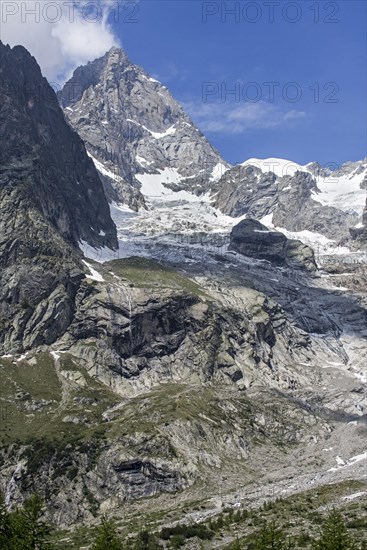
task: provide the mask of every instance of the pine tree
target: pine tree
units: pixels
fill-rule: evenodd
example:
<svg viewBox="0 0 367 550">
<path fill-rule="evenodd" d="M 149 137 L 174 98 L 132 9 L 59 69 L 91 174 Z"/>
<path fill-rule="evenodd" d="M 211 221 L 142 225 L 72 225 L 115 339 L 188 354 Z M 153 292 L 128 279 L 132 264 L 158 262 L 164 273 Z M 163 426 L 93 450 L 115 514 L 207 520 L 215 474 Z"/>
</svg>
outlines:
<svg viewBox="0 0 367 550">
<path fill-rule="evenodd" d="M 33 495 L 24 502 L 23 509 L 17 512 L 13 515 L 12 520 L 14 534 L 14 538 L 18 539 L 18 544 L 16 548 L 23 548 L 22 544 L 29 550 L 37 550 L 50 549 L 51 545 L 47 540 L 51 532 L 51 528 L 43 519 L 44 512 L 43 507 L 43 502 L 40 496 L 36 494 Z"/>
<path fill-rule="evenodd" d="M 23 508 L 10 513 L 6 509 L 3 498 L 0 496 L 0 548 L 3 550 L 42 550 L 46 548 L 49 550 L 53 547 L 47 540 L 51 531 L 50 527 L 43 519 L 43 501 L 38 495 L 34 495 L 24 502 Z"/>
<path fill-rule="evenodd" d="M 121 541 L 118 535 L 116 527 L 114 522 L 110 521 L 103 517 L 100 525 L 97 529 L 97 535 L 91 550 L 123 550 L 123 546 Z"/>
<path fill-rule="evenodd" d="M 322 527 L 319 539 L 314 542 L 313 549 L 316 550 L 356 550 L 356 545 L 350 536 L 345 525 L 342 515 L 337 510 L 333 509 L 327 517 Z"/>
<path fill-rule="evenodd" d="M 264 525 L 258 534 L 254 546 L 254 550 L 292 550 L 294 547 L 293 543 L 287 539 L 284 533 L 281 529 L 277 527 L 274 521 L 269 524 L 265 523 Z"/>
</svg>

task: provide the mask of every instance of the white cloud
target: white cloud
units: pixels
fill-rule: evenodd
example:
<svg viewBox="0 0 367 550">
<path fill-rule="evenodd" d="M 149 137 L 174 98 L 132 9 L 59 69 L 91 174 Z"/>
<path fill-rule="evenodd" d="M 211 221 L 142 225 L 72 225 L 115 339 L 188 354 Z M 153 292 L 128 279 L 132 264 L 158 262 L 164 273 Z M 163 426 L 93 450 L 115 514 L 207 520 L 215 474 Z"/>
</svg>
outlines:
<svg viewBox="0 0 367 550">
<path fill-rule="evenodd" d="M 259 101 L 255 103 L 249 103 L 245 102 L 241 103 L 228 102 L 220 103 L 206 103 L 199 101 L 191 101 L 184 103 L 184 108 L 190 115 L 198 126 L 205 132 L 228 134 L 242 134 L 253 129 L 270 129 L 288 124 L 298 119 L 304 118 L 307 114 L 303 111 L 291 110 L 285 111 L 274 105 L 263 101 Z"/>
<path fill-rule="evenodd" d="M 120 46 L 119 41 L 113 31 L 109 18 L 117 8 L 118 2 L 110 0 L 2 0 L 1 7 L 2 41 L 6 44 L 13 46 L 20 44 L 27 48 L 37 60 L 44 74 L 50 82 L 61 84 L 71 76 L 73 70 L 78 66 L 101 56 L 113 46 Z"/>
</svg>

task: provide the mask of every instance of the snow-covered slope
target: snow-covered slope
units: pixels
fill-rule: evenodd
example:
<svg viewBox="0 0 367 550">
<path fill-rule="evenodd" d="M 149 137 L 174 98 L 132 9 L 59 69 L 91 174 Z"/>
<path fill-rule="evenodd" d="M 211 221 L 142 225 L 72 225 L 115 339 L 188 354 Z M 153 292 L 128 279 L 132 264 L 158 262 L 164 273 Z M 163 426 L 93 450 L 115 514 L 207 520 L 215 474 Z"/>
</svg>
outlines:
<svg viewBox="0 0 367 550">
<path fill-rule="evenodd" d="M 366 197 L 367 181 L 367 160 L 347 163 L 332 171 L 314 162 L 303 165 L 285 159 L 275 158 L 260 159 L 252 158 L 227 171 L 213 190 L 214 205 L 223 212 L 236 217 L 244 215 L 260 220 L 271 219 L 271 226 L 286 232 L 288 236 L 299 239 L 315 248 L 324 252 L 335 250 L 346 252 L 346 245 L 351 236 L 350 229 L 354 227 L 361 227 L 363 209 Z"/>
<path fill-rule="evenodd" d="M 270 215 L 272 224 L 294 237 L 325 251 L 337 247 L 345 251 L 351 228 L 360 226 L 367 185 L 367 160 L 347 163 L 333 171 L 314 162 L 303 165 L 282 158 L 250 159 L 233 167 L 227 164 L 197 128 L 165 86 L 149 76 L 143 69 L 131 63 L 121 48 L 112 48 L 106 55 L 83 67 L 79 67 L 59 95 L 59 100 L 70 123 L 84 140 L 104 183 L 106 193 L 113 204 L 129 206 L 134 211 L 148 207 L 150 212 L 137 217 L 133 225 L 145 224 L 150 228 L 155 222 L 160 229 L 159 217 L 168 207 L 171 217 L 163 228 L 167 234 L 173 227 L 182 226 L 185 233 L 187 225 L 181 223 L 189 211 L 192 218 L 196 217 L 196 226 L 207 227 L 208 234 L 223 230 L 223 219 L 226 232 L 240 219 L 245 216 L 261 220 Z M 205 224 L 209 214 L 210 224 Z"/>
<path fill-rule="evenodd" d="M 355 163 L 357 167 L 353 166 L 351 170 L 345 171 L 341 169 L 333 172 L 327 177 L 316 177 L 317 186 L 320 191 L 313 195 L 314 200 L 324 205 L 334 206 L 344 211 L 353 211 L 361 215 L 362 213 L 366 196 L 367 182 L 367 162 L 366 160 Z"/>
<path fill-rule="evenodd" d="M 297 171 L 311 174 L 315 178 L 317 189 L 312 191 L 312 197 L 314 201 L 326 206 L 333 206 L 344 211 L 353 211 L 359 215 L 363 214 L 362 213 L 366 195 L 367 183 L 367 159 L 360 161 L 346 163 L 339 168 L 332 171 L 328 168 L 324 169 L 317 163 L 309 163 L 305 165 L 301 165 L 289 160 L 277 158 L 272 158 L 262 159 L 252 158 L 239 165 L 243 167 L 255 166 L 264 174 L 272 172 L 276 175 L 278 179 L 287 176 L 294 177 Z"/>
<path fill-rule="evenodd" d="M 272 172 L 266 172 L 268 158 L 256 167 L 249 162 L 226 171 L 225 177 L 218 182 L 214 195 L 209 192 L 199 197 L 186 189 L 174 190 L 164 185 L 168 180 L 172 184 L 181 184 L 181 176 L 176 169 L 164 169 L 155 174 L 136 174 L 141 186 L 141 191 L 145 194 L 147 208 L 135 213 L 125 205 L 114 202 L 111 206 L 111 213 L 118 229 L 120 248 L 118 252 L 96 250 L 82 246 L 87 255 L 100 260 L 136 255 L 172 258 L 187 262 L 187 249 L 191 250 L 190 255 L 226 253 L 232 228 L 243 218 L 250 217 L 257 219 L 270 228 L 279 230 L 291 239 L 298 239 L 315 249 L 317 261 L 325 255 L 344 255 L 350 253 L 349 242 L 341 242 L 340 234 L 343 229 L 346 233 L 351 223 L 357 225 L 358 216 L 333 207 L 323 205 L 316 200 L 321 194 L 318 184 L 325 185 L 333 178 L 325 172 L 321 175 L 321 169 L 314 163 L 304 166 L 302 171 L 298 170 L 299 165 L 285 161 L 279 161 L 278 170 L 275 164 L 279 159 L 268 159 L 279 175 L 285 169 L 290 175 L 277 176 Z M 365 171 L 355 167 L 348 175 L 340 173 L 338 182 L 348 177 L 353 184 L 356 197 L 366 192 L 354 183 L 361 180 Z M 218 206 L 218 197 L 224 197 L 228 201 L 232 196 L 235 206 L 231 212 L 222 211 Z M 341 197 L 344 190 L 336 185 L 331 189 Z M 96 160 L 96 165 L 103 174 L 105 168 Z"/>
<path fill-rule="evenodd" d="M 240 166 L 246 167 L 247 166 L 254 166 L 260 169 L 262 173 L 272 172 L 278 177 L 289 176 L 293 176 L 298 171 L 304 171 L 309 172 L 307 165 L 303 166 L 289 160 L 277 158 L 267 158 L 265 159 L 251 158 L 240 164 Z"/>
</svg>

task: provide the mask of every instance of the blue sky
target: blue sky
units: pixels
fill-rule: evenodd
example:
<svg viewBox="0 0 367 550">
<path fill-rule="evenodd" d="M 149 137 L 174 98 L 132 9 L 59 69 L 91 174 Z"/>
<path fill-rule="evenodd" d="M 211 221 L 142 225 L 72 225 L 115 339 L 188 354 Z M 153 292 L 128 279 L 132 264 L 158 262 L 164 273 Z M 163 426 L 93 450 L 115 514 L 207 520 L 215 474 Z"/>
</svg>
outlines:
<svg viewBox="0 0 367 550">
<path fill-rule="evenodd" d="M 70 76 L 75 68 L 101 56 L 114 45 L 122 45 L 130 59 L 166 85 L 225 159 L 232 163 L 241 162 L 252 157 L 281 157 L 304 164 L 312 160 L 335 166 L 349 160 L 362 159 L 366 154 L 366 2 L 361 0 L 119 0 L 53 0 L 40 2 L 35 0 L 1 0 L 2 41 L 11 45 L 22 44 L 35 56 L 48 80 L 58 88 Z"/>
<path fill-rule="evenodd" d="M 302 0 L 298 2 L 275 1 L 237 2 L 205 2 L 194 0 L 141 0 L 136 8 L 121 8 L 115 29 L 128 56 L 165 84 L 177 99 L 181 101 L 199 126 L 227 161 L 232 163 L 241 162 L 250 157 L 279 157 L 291 159 L 302 164 L 315 160 L 323 165 L 364 158 L 366 151 L 366 2 L 353 0 L 332 2 Z"/>
</svg>

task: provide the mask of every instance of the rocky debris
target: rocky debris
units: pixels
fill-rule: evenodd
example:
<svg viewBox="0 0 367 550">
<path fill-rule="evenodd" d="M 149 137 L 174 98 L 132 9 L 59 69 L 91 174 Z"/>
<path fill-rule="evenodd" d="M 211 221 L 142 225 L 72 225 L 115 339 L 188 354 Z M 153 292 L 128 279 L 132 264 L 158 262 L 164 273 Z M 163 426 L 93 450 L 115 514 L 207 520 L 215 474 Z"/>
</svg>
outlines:
<svg viewBox="0 0 367 550">
<path fill-rule="evenodd" d="M 77 69 L 58 95 L 59 100 L 70 123 L 85 142 L 88 150 L 99 163 L 106 184 L 105 189 L 111 199 L 126 203 L 135 210 L 144 205 L 144 199 L 139 192 L 140 184 L 135 175 L 144 173 L 157 174 L 166 169 L 175 169 L 182 176 L 178 185 L 171 172 L 161 180 L 165 185 L 188 189 L 199 194 L 208 190 L 208 183 L 212 176 L 218 179 L 227 165 L 209 143 L 165 87 L 146 73 L 143 69 L 133 64 L 121 49 L 114 47 L 102 57 Z"/>
<path fill-rule="evenodd" d="M 63 416 L 62 421 L 63 423 L 80 424 L 88 425 L 89 424 L 89 420 L 88 417 L 79 416 L 73 415 L 68 415 L 64 417 Z"/>
<path fill-rule="evenodd" d="M 82 373 L 78 371 L 69 371 L 61 370 L 60 373 L 64 377 L 78 385 L 82 386 L 86 386 L 87 384 L 86 380 Z"/>
<path fill-rule="evenodd" d="M 296 240 L 289 239 L 282 233 L 269 229 L 258 221 L 250 219 L 244 219 L 232 229 L 229 249 L 234 250 L 245 256 L 269 261 L 272 263 L 298 269 L 305 269 L 311 271 L 316 271 L 316 266 L 313 249 Z"/>
<path fill-rule="evenodd" d="M 54 403 L 53 401 L 42 399 L 38 400 L 34 400 L 25 403 L 25 409 L 29 411 L 39 411 L 46 407 L 48 407 Z"/>
</svg>

